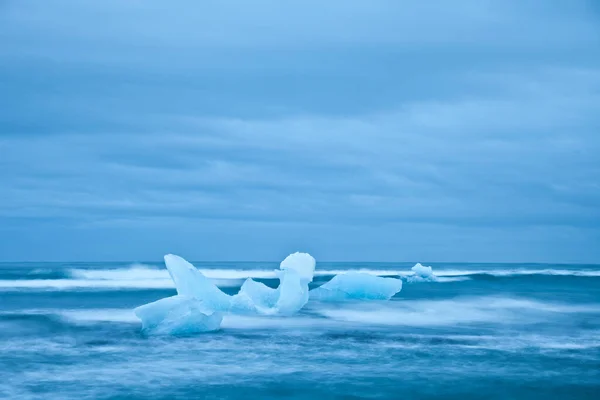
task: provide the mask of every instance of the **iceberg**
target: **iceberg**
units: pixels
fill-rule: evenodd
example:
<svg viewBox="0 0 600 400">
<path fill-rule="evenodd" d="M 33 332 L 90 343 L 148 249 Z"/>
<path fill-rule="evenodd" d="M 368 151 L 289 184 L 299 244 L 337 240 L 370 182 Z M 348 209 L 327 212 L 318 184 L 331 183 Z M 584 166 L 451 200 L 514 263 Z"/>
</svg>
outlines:
<svg viewBox="0 0 600 400">
<path fill-rule="evenodd" d="M 400 279 L 375 276 L 370 274 L 357 272 L 348 272 L 348 273 L 336 275 L 328 282 L 317 288 L 310 291 L 310 298 L 315 300 L 326 301 L 359 300 L 388 300 L 402 290 L 402 282 Z"/>
<path fill-rule="evenodd" d="M 409 282 L 435 281 L 437 278 L 433 271 L 432 267 L 428 266 L 424 266 L 418 262 L 416 265 L 411 268 L 414 274 L 410 276 L 406 279 Z"/>
</svg>

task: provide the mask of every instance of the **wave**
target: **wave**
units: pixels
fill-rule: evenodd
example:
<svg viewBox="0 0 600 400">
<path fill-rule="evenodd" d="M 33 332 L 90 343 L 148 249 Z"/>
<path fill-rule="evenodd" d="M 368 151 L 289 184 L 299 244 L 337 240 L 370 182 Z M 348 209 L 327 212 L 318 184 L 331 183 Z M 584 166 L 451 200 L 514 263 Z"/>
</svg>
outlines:
<svg viewBox="0 0 600 400">
<path fill-rule="evenodd" d="M 476 275 L 485 275 L 497 277 L 525 276 L 530 275 L 593 277 L 600 277 L 600 270 L 582 269 L 515 269 L 473 269 L 455 270 L 437 269 L 433 270 L 437 277 L 449 278 L 462 277 L 470 277 Z M 71 269 L 66 272 L 67 277 L 78 279 L 101 280 L 128 280 L 151 279 L 170 279 L 168 270 L 140 264 L 135 264 L 127 268 L 109 269 Z M 198 270 L 210 279 L 229 280 L 240 280 L 248 278 L 259 279 L 277 279 L 276 270 L 268 269 L 230 269 L 207 268 Z M 351 272 L 357 272 L 380 276 L 408 277 L 414 275 L 411 270 L 376 269 L 363 268 L 359 269 L 349 269 L 315 270 L 314 277 L 328 277 Z M 446 282 L 458 281 L 451 279 L 445 279 Z"/>
<path fill-rule="evenodd" d="M 109 269 L 74 269 L 68 270 L 68 276 L 78 279 L 117 280 L 136 280 L 141 278 L 148 279 L 169 279 L 168 270 L 140 264 L 135 264 L 127 268 Z M 276 279 L 277 275 L 274 269 L 239 269 L 197 268 L 203 275 L 211 279 L 232 279 L 237 280 L 249 278 L 258 279 Z M 325 277 L 352 272 L 357 272 L 366 273 L 379 276 L 407 276 L 411 274 L 411 271 L 388 270 L 360 268 L 360 269 L 315 270 L 314 276 L 319 277 Z"/>
<path fill-rule="evenodd" d="M 554 320 L 559 315 L 586 314 L 600 314 L 600 304 L 583 304 L 579 305 L 547 302 L 518 298 L 486 296 L 437 300 L 406 300 L 394 302 L 385 305 L 379 304 L 376 310 L 367 304 L 356 304 L 350 307 L 342 308 L 318 308 L 315 312 L 329 319 L 359 325 L 399 326 L 412 327 L 432 327 L 465 325 L 486 323 L 491 324 L 516 324 L 523 325 L 534 324 L 548 320 Z"/>
<path fill-rule="evenodd" d="M 19 290 L 23 289 L 42 290 L 98 289 L 103 290 L 134 289 L 174 289 L 173 283 L 166 269 L 144 264 L 133 264 L 127 267 L 106 269 L 107 268 L 38 268 L 27 271 L 18 269 L 0 270 L 0 290 Z M 434 268 L 437 283 L 458 282 L 476 279 L 515 278 L 546 276 L 553 277 L 582 277 L 591 278 L 600 277 L 600 269 L 556 269 L 552 268 L 540 269 L 522 268 L 488 269 L 452 269 Z M 260 279 L 278 279 L 273 269 L 247 269 L 205 268 L 199 270 L 219 287 L 239 287 L 246 278 Z M 391 276 L 406 279 L 414 274 L 410 269 L 345 269 L 315 270 L 315 282 L 323 282 L 336 275 L 351 272 L 358 272 L 381 276 Z"/>
<path fill-rule="evenodd" d="M 137 264 L 127 268 L 109 269 L 68 269 L 61 271 L 47 271 L 43 273 L 28 273 L 17 276 L 13 273 L 9 276 L 2 276 L 10 279 L 0 279 L 0 290 L 18 290 L 22 289 L 45 290 L 94 289 L 103 290 L 134 289 L 175 289 L 167 270 Z M 274 270 L 211 269 L 200 269 L 200 271 L 219 287 L 239 287 L 248 278 L 268 280 L 278 278 Z M 379 276 L 389 276 L 402 277 L 411 275 L 403 271 L 383 270 L 353 269 L 351 270 L 323 270 L 315 273 L 315 282 L 326 281 L 333 276 L 354 271 Z M 437 282 L 455 282 L 471 279 L 468 277 L 453 276 L 447 277 L 440 276 Z"/>
<path fill-rule="evenodd" d="M 169 279 L 168 270 L 156 268 L 142 264 L 133 264 L 130 266 L 125 268 L 109 269 L 79 269 L 75 268 L 66 270 L 64 275 L 68 278 L 87 280 L 128 280 L 151 279 Z"/>
<path fill-rule="evenodd" d="M 562 315 L 569 316 L 576 314 L 595 315 L 600 314 L 600 303 L 573 304 L 541 301 L 525 298 L 486 296 L 466 296 L 452 299 L 428 300 L 411 300 L 393 301 L 389 303 L 348 303 L 334 308 L 324 303 L 311 302 L 305 313 L 301 313 L 293 317 L 273 317 L 238 315 L 227 315 L 222 328 L 245 329 L 314 327 L 340 327 L 340 323 L 349 323 L 360 326 L 369 325 L 424 327 L 484 323 L 530 325 L 545 320 L 554 320 Z M 85 309 L 83 310 L 56 310 L 60 316 L 71 321 L 82 322 L 140 322 L 130 309 Z"/>
<path fill-rule="evenodd" d="M 68 321 L 75 323 L 87 323 L 106 322 L 129 323 L 134 323 L 139 324 L 140 322 L 131 309 L 84 309 L 82 310 L 60 310 L 56 312 L 59 316 Z"/>
<path fill-rule="evenodd" d="M 0 279 L 5 280 L 21 280 L 44 279 L 64 279 L 70 277 L 69 273 L 65 270 L 49 268 L 37 268 L 29 270 L 23 270 L 18 268 L 14 269 L 0 269 Z"/>
<path fill-rule="evenodd" d="M 292 317 L 273 317 L 234 315 L 227 315 L 222 325 L 222 329 L 269 329 L 326 328 L 347 330 L 377 327 L 410 327 L 412 335 L 418 333 L 414 328 L 431 328 L 449 326 L 478 326 L 485 324 L 515 326 L 526 326 L 547 322 L 555 327 L 563 323 L 571 323 L 574 319 L 595 320 L 600 313 L 600 303 L 574 304 L 515 297 L 481 296 L 465 296 L 451 299 L 425 300 L 404 300 L 385 303 L 346 303 L 333 307 L 325 303 L 311 302 L 306 310 Z M 0 320 L 28 317 L 54 316 L 72 324 L 111 323 L 140 323 L 131 309 L 117 308 L 90 308 L 86 309 L 36 309 L 0 312 Z M 600 325 L 594 323 L 590 332 L 596 332 Z"/>
<path fill-rule="evenodd" d="M 482 270 L 449 270 L 437 269 L 434 271 L 437 276 L 462 276 L 485 275 L 500 277 L 505 277 L 531 275 L 565 276 L 594 277 L 600 277 L 600 270 L 587 270 L 553 269 L 516 269 Z"/>
<path fill-rule="evenodd" d="M 40 289 L 45 290 L 62 290 L 81 289 L 104 290 L 139 289 L 175 289 L 172 279 L 159 279 L 101 280 L 69 279 L 37 279 L 33 280 L 0 280 L 0 289 L 5 290 L 16 290 L 27 289 L 36 290 Z M 212 279 L 213 283 L 219 287 L 239 287 L 242 282 L 237 280 Z"/>
<path fill-rule="evenodd" d="M 514 268 L 512 269 L 468 269 L 458 270 L 434 269 L 436 276 L 441 277 L 455 277 L 476 275 L 505 276 L 538 275 L 567 276 L 600 277 L 600 270 L 584 269 L 528 269 Z M 128 268 L 106 269 L 73 269 L 67 270 L 67 274 L 73 278 L 88 279 L 101 279 L 124 280 L 145 278 L 146 279 L 169 279 L 168 270 L 140 264 L 134 264 Z M 244 279 L 248 278 L 261 279 L 276 279 L 275 269 L 238 269 L 198 268 L 207 277 L 213 279 Z M 314 277 L 325 277 L 352 272 L 357 272 L 380 276 L 394 276 L 405 277 L 413 275 L 412 270 L 378 269 L 362 268 L 358 269 L 349 269 L 315 270 Z"/>
<path fill-rule="evenodd" d="M 115 280 L 96 280 L 74 279 L 33 279 L 31 280 L 0 280 L 0 288 L 7 290 L 14 289 L 18 290 L 23 289 L 38 289 L 59 290 L 82 289 L 93 289 L 116 290 L 129 288 L 132 289 L 167 289 L 174 288 L 172 281 L 163 279 L 148 279 L 121 281 Z"/>
<path fill-rule="evenodd" d="M 72 269 L 68 271 L 69 276 L 78 279 L 105 280 L 128 280 L 149 279 L 171 279 L 167 270 L 139 264 L 135 264 L 128 268 L 108 269 Z M 249 278 L 255 278 L 272 279 L 276 278 L 274 270 L 254 270 L 232 269 L 199 269 L 205 276 L 211 279 L 220 279 L 225 280 L 229 279 L 238 280 Z"/>
</svg>

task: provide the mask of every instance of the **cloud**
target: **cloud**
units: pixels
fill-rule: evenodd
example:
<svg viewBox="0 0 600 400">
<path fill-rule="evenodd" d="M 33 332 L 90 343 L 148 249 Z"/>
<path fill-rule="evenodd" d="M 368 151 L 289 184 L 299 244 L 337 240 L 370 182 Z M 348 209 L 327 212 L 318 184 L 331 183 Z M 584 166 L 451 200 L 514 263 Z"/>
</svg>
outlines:
<svg viewBox="0 0 600 400">
<path fill-rule="evenodd" d="M 3 208 L 5 214 L 32 212 L 26 205 L 53 215 L 57 210 L 67 214 L 82 209 L 102 215 L 139 213 L 150 218 L 154 215 L 222 215 L 234 218 L 349 221 L 390 220 L 520 224 L 587 224 L 599 222 L 597 208 L 593 206 L 598 196 L 596 151 L 600 144 L 595 130 L 600 124 L 591 104 L 598 104 L 599 75 L 584 75 L 588 86 L 577 83 L 581 71 L 557 71 L 555 85 L 545 77 L 542 92 L 520 88 L 521 77 L 511 83 L 516 87 L 512 94 L 447 102 L 416 102 L 393 111 L 350 117 L 293 116 L 273 119 L 233 119 L 168 116 L 173 126 L 167 131 L 102 134 L 70 134 L 4 139 L 6 171 L 21 171 L 17 176 L 5 175 L 5 182 L 13 181 Z M 573 84 L 563 89 L 564 78 Z"/>
<path fill-rule="evenodd" d="M 348 45 L 392 45 L 397 46 L 462 44 L 472 46 L 484 43 L 488 46 L 535 47 L 555 45 L 572 46 L 574 39 L 584 39 L 589 43 L 599 42 L 591 33 L 597 32 L 596 22 L 585 2 L 572 2 L 556 8 L 541 0 L 523 2 L 511 1 L 502 2 L 469 0 L 458 3 L 449 0 L 438 2 L 434 5 L 414 0 L 400 3 L 389 0 L 377 0 L 366 2 L 331 1 L 324 3 L 317 0 L 288 2 L 284 5 L 272 0 L 255 1 L 251 5 L 243 1 L 206 1 L 201 4 L 191 1 L 180 2 L 177 6 L 157 1 L 133 1 L 125 3 L 115 0 L 102 2 L 59 0 L 50 5 L 33 2 L 11 2 L 3 14 L 4 23 L 8 23 L 9 32 L 19 37 L 30 38 L 31 30 L 16 29 L 24 26 L 58 37 L 64 42 L 75 45 L 93 41 L 104 45 L 100 50 L 106 50 L 109 44 L 121 49 L 140 43 L 161 47 L 177 46 L 181 48 L 234 47 L 238 48 L 275 47 L 322 47 Z M 68 11 L 70 18 L 63 18 Z M 108 25 L 112 29 L 101 29 Z"/>
<path fill-rule="evenodd" d="M 71 258 L 75 252 L 61 242 L 75 243 L 81 258 L 125 258 L 148 254 L 148 247 L 173 252 L 178 247 L 193 252 L 197 241 L 207 241 L 196 254 L 220 258 L 262 257 L 274 258 L 271 248 L 305 245 L 330 258 L 369 258 L 506 259 L 505 250 L 512 249 L 512 259 L 597 260 L 598 254 L 590 246 L 600 231 L 600 174 L 599 149 L 600 60 L 586 51 L 597 46 L 596 16 L 588 13 L 582 1 L 552 8 L 546 1 L 441 3 L 434 9 L 419 2 L 288 3 L 259 2 L 252 8 L 240 2 L 191 4 L 187 13 L 157 2 L 59 2 L 55 4 L 9 2 L 0 15 L 6 34 L 0 54 L 0 70 L 6 95 L 0 102 L 0 252 L 7 258 L 28 258 L 31 246 L 38 246 L 33 258 Z"/>
</svg>

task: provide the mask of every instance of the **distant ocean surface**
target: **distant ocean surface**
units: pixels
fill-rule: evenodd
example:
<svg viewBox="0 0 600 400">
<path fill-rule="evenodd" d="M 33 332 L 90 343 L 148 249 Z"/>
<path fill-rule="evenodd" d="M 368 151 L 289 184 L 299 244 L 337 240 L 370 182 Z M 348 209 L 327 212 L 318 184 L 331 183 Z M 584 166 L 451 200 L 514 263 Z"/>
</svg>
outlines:
<svg viewBox="0 0 600 400">
<path fill-rule="evenodd" d="M 145 336 L 141 332 L 141 325 L 131 310 L 135 307 L 176 293 L 170 278 L 162 263 L 0 263 L 0 399 L 435 399 L 600 399 L 600 265 L 586 265 L 437 263 L 431 264 L 439 280 L 435 282 L 410 282 L 406 280 L 414 263 L 318 263 L 313 287 L 319 286 L 336 274 L 349 270 L 360 270 L 383 276 L 395 276 L 404 280 L 404 288 L 390 301 L 323 303 L 310 301 L 300 313 L 290 317 L 225 316 L 221 331 L 184 337 Z M 279 263 L 193 263 L 227 293 L 237 293 L 244 279 L 250 277 L 276 287 L 275 270 Z"/>
</svg>

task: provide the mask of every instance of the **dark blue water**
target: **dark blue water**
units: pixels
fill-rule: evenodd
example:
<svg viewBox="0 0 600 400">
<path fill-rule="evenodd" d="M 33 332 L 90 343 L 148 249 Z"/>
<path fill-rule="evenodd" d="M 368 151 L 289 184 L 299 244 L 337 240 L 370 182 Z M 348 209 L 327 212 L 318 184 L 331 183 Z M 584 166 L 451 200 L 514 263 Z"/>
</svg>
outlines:
<svg viewBox="0 0 600 400">
<path fill-rule="evenodd" d="M 143 335 L 131 308 L 176 293 L 165 269 L 159 264 L 132 265 L 128 263 L 41 263 L 0 264 L 0 399 L 214 399 L 281 398 L 302 399 L 422 399 L 445 398 L 470 399 L 600 399 L 600 266 L 587 265 L 491 264 L 432 264 L 439 281 L 406 283 L 400 293 L 389 302 L 309 303 L 298 315 L 288 317 L 225 316 L 221 331 L 186 337 L 150 337 Z M 278 263 L 195 263 L 227 293 L 236 293 L 245 277 L 251 276 L 273 286 L 277 284 L 272 271 Z M 318 286 L 342 270 L 364 269 L 380 275 L 397 276 L 405 280 L 412 264 L 362 263 L 358 264 L 318 263 L 314 286 Z"/>
</svg>

